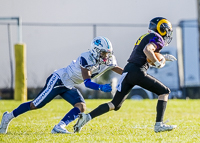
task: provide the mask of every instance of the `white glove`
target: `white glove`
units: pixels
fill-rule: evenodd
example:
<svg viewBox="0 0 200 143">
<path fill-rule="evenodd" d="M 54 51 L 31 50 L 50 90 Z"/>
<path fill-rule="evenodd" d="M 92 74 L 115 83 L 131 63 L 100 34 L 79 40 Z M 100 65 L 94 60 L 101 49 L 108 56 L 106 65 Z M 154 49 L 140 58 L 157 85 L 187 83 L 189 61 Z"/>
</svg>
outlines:
<svg viewBox="0 0 200 143">
<path fill-rule="evenodd" d="M 177 60 L 174 56 L 169 54 L 164 54 L 166 55 L 163 55 L 167 62 L 168 61 L 176 61 Z"/>
<path fill-rule="evenodd" d="M 154 64 L 156 68 L 161 68 L 165 66 L 165 59 L 163 59 L 159 62 L 160 61 L 156 61 Z"/>
</svg>

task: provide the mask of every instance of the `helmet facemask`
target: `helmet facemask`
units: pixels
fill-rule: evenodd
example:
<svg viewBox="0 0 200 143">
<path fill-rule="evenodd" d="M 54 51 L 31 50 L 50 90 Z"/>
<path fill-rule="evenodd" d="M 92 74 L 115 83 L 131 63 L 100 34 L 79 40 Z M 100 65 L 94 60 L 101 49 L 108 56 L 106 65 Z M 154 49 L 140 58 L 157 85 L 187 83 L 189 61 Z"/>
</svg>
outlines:
<svg viewBox="0 0 200 143">
<path fill-rule="evenodd" d="M 160 31 L 159 29 L 160 33 L 158 33 L 162 36 L 165 42 L 165 46 L 169 46 L 167 45 L 171 42 L 172 38 L 173 32 L 171 25 L 171 23 L 162 23 L 160 26 Z"/>
<path fill-rule="evenodd" d="M 110 63 L 110 59 L 112 56 L 112 52 L 108 51 L 107 51 L 104 49 L 100 49 L 96 47 L 95 48 L 96 52 L 96 56 L 93 55 L 94 57 L 99 63 L 108 65 Z"/>
<path fill-rule="evenodd" d="M 173 36 L 172 38 L 173 32 L 173 31 L 168 28 L 164 29 L 166 30 L 166 34 L 167 35 L 163 36 L 163 38 L 165 42 L 165 46 L 169 46 L 168 45 L 172 40 Z"/>
<path fill-rule="evenodd" d="M 100 58 L 99 56 L 100 63 L 102 63 L 109 64 L 110 62 L 110 58 L 112 57 L 112 53 L 109 51 L 107 51 L 103 49 L 101 50 L 100 51 Z"/>
</svg>

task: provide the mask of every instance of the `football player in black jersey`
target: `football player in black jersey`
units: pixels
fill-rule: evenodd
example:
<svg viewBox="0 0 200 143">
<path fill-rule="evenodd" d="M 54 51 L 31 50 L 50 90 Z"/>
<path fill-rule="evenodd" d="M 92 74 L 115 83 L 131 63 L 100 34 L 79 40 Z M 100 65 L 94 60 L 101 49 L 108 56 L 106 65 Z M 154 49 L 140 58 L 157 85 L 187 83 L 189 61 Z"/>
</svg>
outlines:
<svg viewBox="0 0 200 143">
<path fill-rule="evenodd" d="M 154 131 L 157 132 L 165 131 L 169 131 L 177 127 L 176 125 L 166 125 L 163 121 L 164 114 L 168 100 L 168 96 L 171 90 L 158 80 L 151 76 L 152 75 L 147 74 L 147 70 L 149 67 L 147 60 L 147 58 L 154 63 L 156 68 L 161 68 L 166 65 L 164 61 L 158 61 L 154 53 L 155 52 L 160 52 L 164 46 L 167 46 L 171 42 L 172 38 L 172 32 L 173 32 L 171 23 L 165 18 L 161 17 L 156 17 L 150 21 L 148 33 L 141 36 L 136 42 L 127 64 L 124 69 L 123 73 L 119 82 L 117 86 L 117 91 L 114 97 L 111 102 L 102 104 L 91 112 L 87 114 L 81 113 L 77 122 L 74 126 L 74 132 L 79 132 L 84 125 L 90 120 L 107 112 L 111 110 L 115 110 L 115 111 L 119 110 L 131 89 L 136 85 L 138 85 L 158 95 L 158 100 L 156 109 L 157 113 L 155 126 L 154 127 Z M 164 55 L 166 61 L 173 61 L 177 59 L 174 56 L 170 55 Z"/>
</svg>

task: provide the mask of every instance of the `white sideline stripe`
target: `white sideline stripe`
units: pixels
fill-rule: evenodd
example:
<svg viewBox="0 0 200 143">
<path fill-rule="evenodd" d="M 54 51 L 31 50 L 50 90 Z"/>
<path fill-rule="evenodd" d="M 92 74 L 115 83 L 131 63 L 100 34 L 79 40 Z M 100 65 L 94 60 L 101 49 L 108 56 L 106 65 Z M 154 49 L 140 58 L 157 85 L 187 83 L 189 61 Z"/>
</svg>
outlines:
<svg viewBox="0 0 200 143">
<path fill-rule="evenodd" d="M 33 104 L 36 106 L 40 104 L 47 96 L 52 90 L 53 89 L 56 82 L 58 81 L 56 80 L 60 78 L 55 74 L 53 74 L 53 75 L 48 82 L 46 89 L 33 101 Z"/>
<path fill-rule="evenodd" d="M 116 88 L 117 88 L 118 91 L 121 92 L 121 84 L 123 81 L 128 72 L 126 72 L 122 74 Z"/>
<path fill-rule="evenodd" d="M 118 87 L 116 87 L 119 92 L 121 92 L 121 85 L 128 72 L 126 72 L 122 74 L 117 86 Z M 127 94 L 120 103 L 117 107 L 121 107 L 122 103 L 124 102 L 128 95 L 129 94 Z"/>
</svg>

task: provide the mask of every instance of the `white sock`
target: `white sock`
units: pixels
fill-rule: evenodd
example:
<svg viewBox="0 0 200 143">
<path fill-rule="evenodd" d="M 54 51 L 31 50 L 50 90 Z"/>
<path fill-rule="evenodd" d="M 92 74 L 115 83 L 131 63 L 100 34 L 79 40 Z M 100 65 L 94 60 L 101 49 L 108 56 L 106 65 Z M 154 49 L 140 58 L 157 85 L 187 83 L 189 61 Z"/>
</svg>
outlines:
<svg viewBox="0 0 200 143">
<path fill-rule="evenodd" d="M 65 127 L 66 125 L 64 121 L 63 121 L 61 121 L 57 124 L 62 126 Z"/>
<path fill-rule="evenodd" d="M 156 125 L 162 125 L 162 122 L 156 122 L 155 126 Z"/>
</svg>

